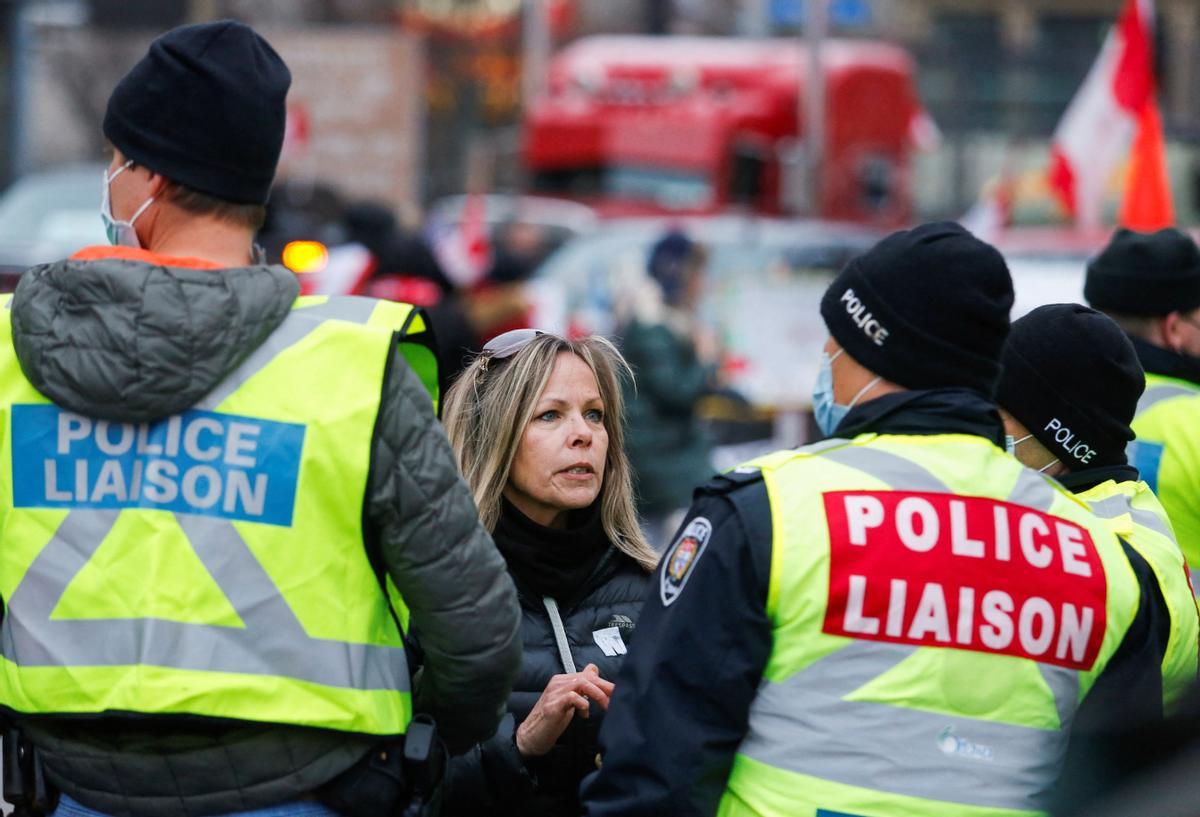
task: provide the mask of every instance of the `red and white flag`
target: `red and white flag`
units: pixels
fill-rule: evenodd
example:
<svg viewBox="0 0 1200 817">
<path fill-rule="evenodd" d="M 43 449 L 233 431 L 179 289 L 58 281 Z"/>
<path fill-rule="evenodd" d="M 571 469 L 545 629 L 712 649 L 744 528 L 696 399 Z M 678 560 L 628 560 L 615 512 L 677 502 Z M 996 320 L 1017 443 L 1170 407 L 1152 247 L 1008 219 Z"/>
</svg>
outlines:
<svg viewBox="0 0 1200 817">
<path fill-rule="evenodd" d="M 1116 169 L 1127 154 L 1140 117 L 1147 103 L 1153 100 L 1155 86 L 1153 48 L 1154 0 L 1126 0 L 1117 23 L 1106 38 L 1100 54 L 1055 131 L 1051 150 L 1050 185 L 1065 209 L 1081 227 L 1100 227 L 1105 190 Z"/>
<path fill-rule="evenodd" d="M 1152 95 L 1142 110 L 1131 153 L 1125 189 L 1118 217 L 1119 225 L 1141 232 L 1152 232 L 1174 225 L 1175 219 L 1166 162 L 1165 140 L 1157 102 Z"/>
<path fill-rule="evenodd" d="M 458 287 L 469 288 L 482 281 L 491 268 L 493 261 L 487 218 L 487 204 L 485 196 L 480 193 L 469 193 L 466 198 L 458 221 L 447 224 L 436 230 L 433 241 L 433 251 L 450 280 Z"/>
</svg>

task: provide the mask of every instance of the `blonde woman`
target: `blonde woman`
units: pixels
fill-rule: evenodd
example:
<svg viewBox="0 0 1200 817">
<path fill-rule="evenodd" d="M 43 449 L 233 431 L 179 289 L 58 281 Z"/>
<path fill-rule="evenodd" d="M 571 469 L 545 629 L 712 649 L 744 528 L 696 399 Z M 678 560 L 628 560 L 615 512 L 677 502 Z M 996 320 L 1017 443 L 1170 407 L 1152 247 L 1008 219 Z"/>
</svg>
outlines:
<svg viewBox="0 0 1200 817">
<path fill-rule="evenodd" d="M 502 334 L 489 343 L 448 392 L 443 414 L 447 432 L 486 527 L 491 531 L 518 590 L 522 608 L 523 660 L 506 716 L 496 736 L 451 761 L 446 777 L 444 815 L 575 815 L 581 812 L 577 789 L 584 775 L 597 769 L 597 732 L 630 636 L 634 632 L 649 575 L 657 559 L 637 526 L 630 467 L 623 445 L 621 380 L 632 375 L 612 343 L 597 337 L 570 341 L 529 328 Z"/>
</svg>

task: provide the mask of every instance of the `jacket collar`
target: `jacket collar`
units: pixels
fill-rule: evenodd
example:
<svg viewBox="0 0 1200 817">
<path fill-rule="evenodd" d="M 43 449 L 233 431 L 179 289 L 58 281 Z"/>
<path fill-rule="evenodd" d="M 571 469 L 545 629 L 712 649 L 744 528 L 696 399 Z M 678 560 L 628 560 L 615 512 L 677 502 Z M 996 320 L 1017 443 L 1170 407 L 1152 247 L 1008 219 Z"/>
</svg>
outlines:
<svg viewBox="0 0 1200 817">
<path fill-rule="evenodd" d="M 94 245 L 82 249 L 71 256 L 71 260 L 80 261 L 93 261 L 115 259 L 134 261 L 166 267 L 198 269 L 221 269 L 221 265 L 208 260 L 196 257 L 181 257 L 161 255 L 145 249 L 122 246 Z"/>
<path fill-rule="evenodd" d="M 831 436 L 850 439 L 862 433 L 925 435 L 959 433 L 980 436 L 1003 448 L 1004 428 L 997 408 L 991 400 L 979 393 L 968 389 L 937 389 L 904 391 L 876 398 L 853 408 Z"/>
<path fill-rule="evenodd" d="M 1136 337 L 1130 337 L 1144 370 L 1148 373 L 1185 380 L 1200 385 L 1200 358 L 1180 354 L 1158 346 Z"/>
<path fill-rule="evenodd" d="M 25 376 L 38 391 L 63 408 L 90 417 L 133 423 L 159 420 L 193 406 L 251 354 L 287 317 L 300 290 L 296 276 L 284 267 L 259 265 L 236 268 L 217 268 L 202 259 L 169 259 L 138 249 L 103 247 L 85 249 L 80 257 L 34 267 L 22 275 L 11 302 L 12 346 Z"/>
<path fill-rule="evenodd" d="M 1117 465 L 1073 471 L 1056 478 L 1061 485 L 1073 493 L 1077 494 L 1085 492 L 1107 481 L 1111 480 L 1117 483 L 1136 481 L 1141 478 L 1137 468 L 1128 464 Z"/>
</svg>

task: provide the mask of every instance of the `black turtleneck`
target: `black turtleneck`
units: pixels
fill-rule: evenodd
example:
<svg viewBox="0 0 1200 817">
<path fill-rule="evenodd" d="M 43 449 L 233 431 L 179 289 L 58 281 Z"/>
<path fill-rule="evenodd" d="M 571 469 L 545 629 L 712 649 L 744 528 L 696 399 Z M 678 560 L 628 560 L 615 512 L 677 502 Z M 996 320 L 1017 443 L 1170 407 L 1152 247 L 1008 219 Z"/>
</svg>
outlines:
<svg viewBox="0 0 1200 817">
<path fill-rule="evenodd" d="M 531 520 L 506 499 L 502 498 L 501 514 L 492 536 L 519 586 L 541 596 L 550 596 L 558 600 L 572 598 L 593 572 L 611 545 L 602 527 L 599 497 L 591 506 L 568 512 L 567 527 L 561 529 L 546 527 Z"/>
<path fill-rule="evenodd" d="M 911 390 L 881 396 L 853 408 L 830 436 L 849 439 L 863 433 L 927 435 L 954 433 L 963 433 L 984 437 L 1002 448 L 1004 443 L 1004 427 L 996 405 L 982 394 L 971 390 L 946 388 L 933 390 Z"/>
<path fill-rule="evenodd" d="M 1130 336 L 1143 369 L 1148 373 L 1185 380 L 1200 385 L 1200 358 L 1180 354 L 1153 344 L 1140 338 Z"/>
</svg>

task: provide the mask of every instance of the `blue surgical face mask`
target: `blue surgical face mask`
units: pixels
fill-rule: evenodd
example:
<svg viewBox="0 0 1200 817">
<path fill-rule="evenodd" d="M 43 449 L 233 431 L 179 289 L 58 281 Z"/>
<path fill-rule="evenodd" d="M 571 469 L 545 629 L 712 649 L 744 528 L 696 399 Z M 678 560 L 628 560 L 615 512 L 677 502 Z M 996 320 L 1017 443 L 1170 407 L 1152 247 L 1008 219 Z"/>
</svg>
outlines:
<svg viewBox="0 0 1200 817">
<path fill-rule="evenodd" d="M 1020 439 L 1015 439 L 1012 434 L 1004 434 L 1004 453 L 1011 457 L 1016 457 L 1016 446 L 1033 437 L 1033 434 L 1027 434 Z"/>
<path fill-rule="evenodd" d="M 141 245 L 134 227 L 134 222 L 154 201 L 153 195 L 145 201 L 128 221 L 116 220 L 113 216 L 111 210 L 110 185 L 113 180 L 132 165 L 133 161 L 129 160 L 109 176 L 106 168 L 103 173 L 103 193 L 100 211 L 101 218 L 104 223 L 106 234 L 110 243 L 115 246 L 125 246 L 139 248 Z"/>
<path fill-rule="evenodd" d="M 812 400 L 815 421 L 824 435 L 830 437 L 851 409 L 866 392 L 882 379 L 878 375 L 862 388 L 846 406 L 835 402 L 833 385 L 832 364 L 845 350 L 840 348 L 832 357 L 822 350 L 817 379 L 813 389 Z"/>
</svg>

